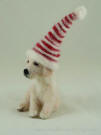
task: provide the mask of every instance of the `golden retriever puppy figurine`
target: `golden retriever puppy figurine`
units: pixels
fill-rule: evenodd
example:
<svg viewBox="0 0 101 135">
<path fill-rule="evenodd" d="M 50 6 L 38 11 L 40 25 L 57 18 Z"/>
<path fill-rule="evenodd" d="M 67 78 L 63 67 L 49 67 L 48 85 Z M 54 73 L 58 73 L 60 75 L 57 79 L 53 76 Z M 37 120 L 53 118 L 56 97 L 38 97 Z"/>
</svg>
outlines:
<svg viewBox="0 0 101 135">
<path fill-rule="evenodd" d="M 56 111 L 59 106 L 59 96 L 58 91 L 54 77 L 55 70 L 57 69 L 58 62 L 60 55 L 60 47 L 63 40 L 68 30 L 72 25 L 74 21 L 84 18 L 86 14 L 86 10 L 85 7 L 80 7 L 73 12 L 67 15 L 63 18 L 59 22 L 54 25 L 53 25 L 52 29 L 48 32 L 48 34 L 43 37 L 44 38 L 37 42 L 33 48 L 27 52 L 27 57 L 26 66 L 23 71 L 25 76 L 30 79 L 33 79 L 33 84 L 31 88 L 28 91 L 26 95 L 25 99 L 22 103 L 18 108 L 19 111 L 25 111 L 29 110 L 29 115 L 30 117 L 34 117 L 38 116 L 43 119 L 47 119 L 52 113 L 52 112 Z"/>
<path fill-rule="evenodd" d="M 54 78 L 54 72 L 50 69 L 49 69 L 41 64 L 37 62 L 29 57 L 28 57 L 26 62 L 26 66 L 24 70 L 24 75 L 28 78 L 33 79 L 31 78 L 36 78 L 33 80 L 33 84 L 32 86 L 27 93 L 25 100 L 19 107 L 18 110 L 20 111 L 24 111 L 29 110 L 29 115 L 30 117 L 34 117 L 39 115 L 41 117 L 39 118 L 45 119 L 49 117 L 51 113 L 57 109 L 59 105 L 59 99 Z"/>
</svg>

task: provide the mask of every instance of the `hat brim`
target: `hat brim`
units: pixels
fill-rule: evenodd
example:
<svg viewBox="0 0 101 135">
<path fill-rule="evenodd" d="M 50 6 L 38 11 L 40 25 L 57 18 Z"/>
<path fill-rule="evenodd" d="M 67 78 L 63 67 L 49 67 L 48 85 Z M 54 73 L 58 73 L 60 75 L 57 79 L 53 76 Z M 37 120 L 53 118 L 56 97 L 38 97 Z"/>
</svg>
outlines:
<svg viewBox="0 0 101 135">
<path fill-rule="evenodd" d="M 36 61 L 48 68 L 52 70 L 54 70 L 58 69 L 58 63 L 52 62 L 48 60 L 44 57 L 39 54 L 33 50 L 28 50 L 26 53 L 27 57 L 31 58 Z"/>
</svg>

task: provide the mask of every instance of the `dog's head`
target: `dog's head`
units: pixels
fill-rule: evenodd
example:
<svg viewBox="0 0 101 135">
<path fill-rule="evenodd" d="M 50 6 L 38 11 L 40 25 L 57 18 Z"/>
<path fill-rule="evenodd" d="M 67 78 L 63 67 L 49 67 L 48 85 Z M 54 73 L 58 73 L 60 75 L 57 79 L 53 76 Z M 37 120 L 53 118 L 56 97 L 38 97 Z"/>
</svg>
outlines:
<svg viewBox="0 0 101 135">
<path fill-rule="evenodd" d="M 47 76 L 51 75 L 53 71 L 50 69 L 41 64 L 42 63 L 36 62 L 38 61 L 30 58 L 27 58 L 26 63 L 26 65 L 23 71 L 25 76 L 30 79 L 32 79 L 38 76 Z"/>
</svg>

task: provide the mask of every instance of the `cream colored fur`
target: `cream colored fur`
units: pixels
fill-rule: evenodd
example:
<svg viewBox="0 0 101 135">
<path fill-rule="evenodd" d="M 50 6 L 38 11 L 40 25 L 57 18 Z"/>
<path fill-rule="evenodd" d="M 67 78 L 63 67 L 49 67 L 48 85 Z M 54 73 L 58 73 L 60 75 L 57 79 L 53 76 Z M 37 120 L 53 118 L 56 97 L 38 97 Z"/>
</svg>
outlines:
<svg viewBox="0 0 101 135">
<path fill-rule="evenodd" d="M 54 72 L 48 68 L 44 66 L 39 63 L 39 64 L 40 65 L 36 66 L 32 63 L 35 62 L 34 59 L 29 58 L 31 57 L 28 57 L 26 63 L 27 63 L 25 68 L 27 68 L 29 72 L 29 75 L 27 76 L 29 79 L 33 79 L 33 84 L 29 90 L 28 90 L 24 100 L 19 106 L 18 109 L 20 111 L 25 111 L 29 110 L 29 115 L 30 117 L 34 117 L 38 116 L 43 119 L 48 119 L 52 112 L 56 111 L 59 106 L 59 98 L 54 77 Z"/>
</svg>

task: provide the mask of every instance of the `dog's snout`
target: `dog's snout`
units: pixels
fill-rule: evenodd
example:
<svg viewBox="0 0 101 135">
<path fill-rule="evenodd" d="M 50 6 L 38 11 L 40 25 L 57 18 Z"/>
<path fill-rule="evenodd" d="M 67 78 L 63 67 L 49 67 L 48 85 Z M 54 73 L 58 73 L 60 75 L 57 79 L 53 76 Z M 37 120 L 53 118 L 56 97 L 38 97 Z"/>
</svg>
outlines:
<svg viewBox="0 0 101 135">
<path fill-rule="evenodd" d="M 30 74 L 29 73 L 28 69 L 24 69 L 24 74 L 26 75 Z"/>
</svg>

